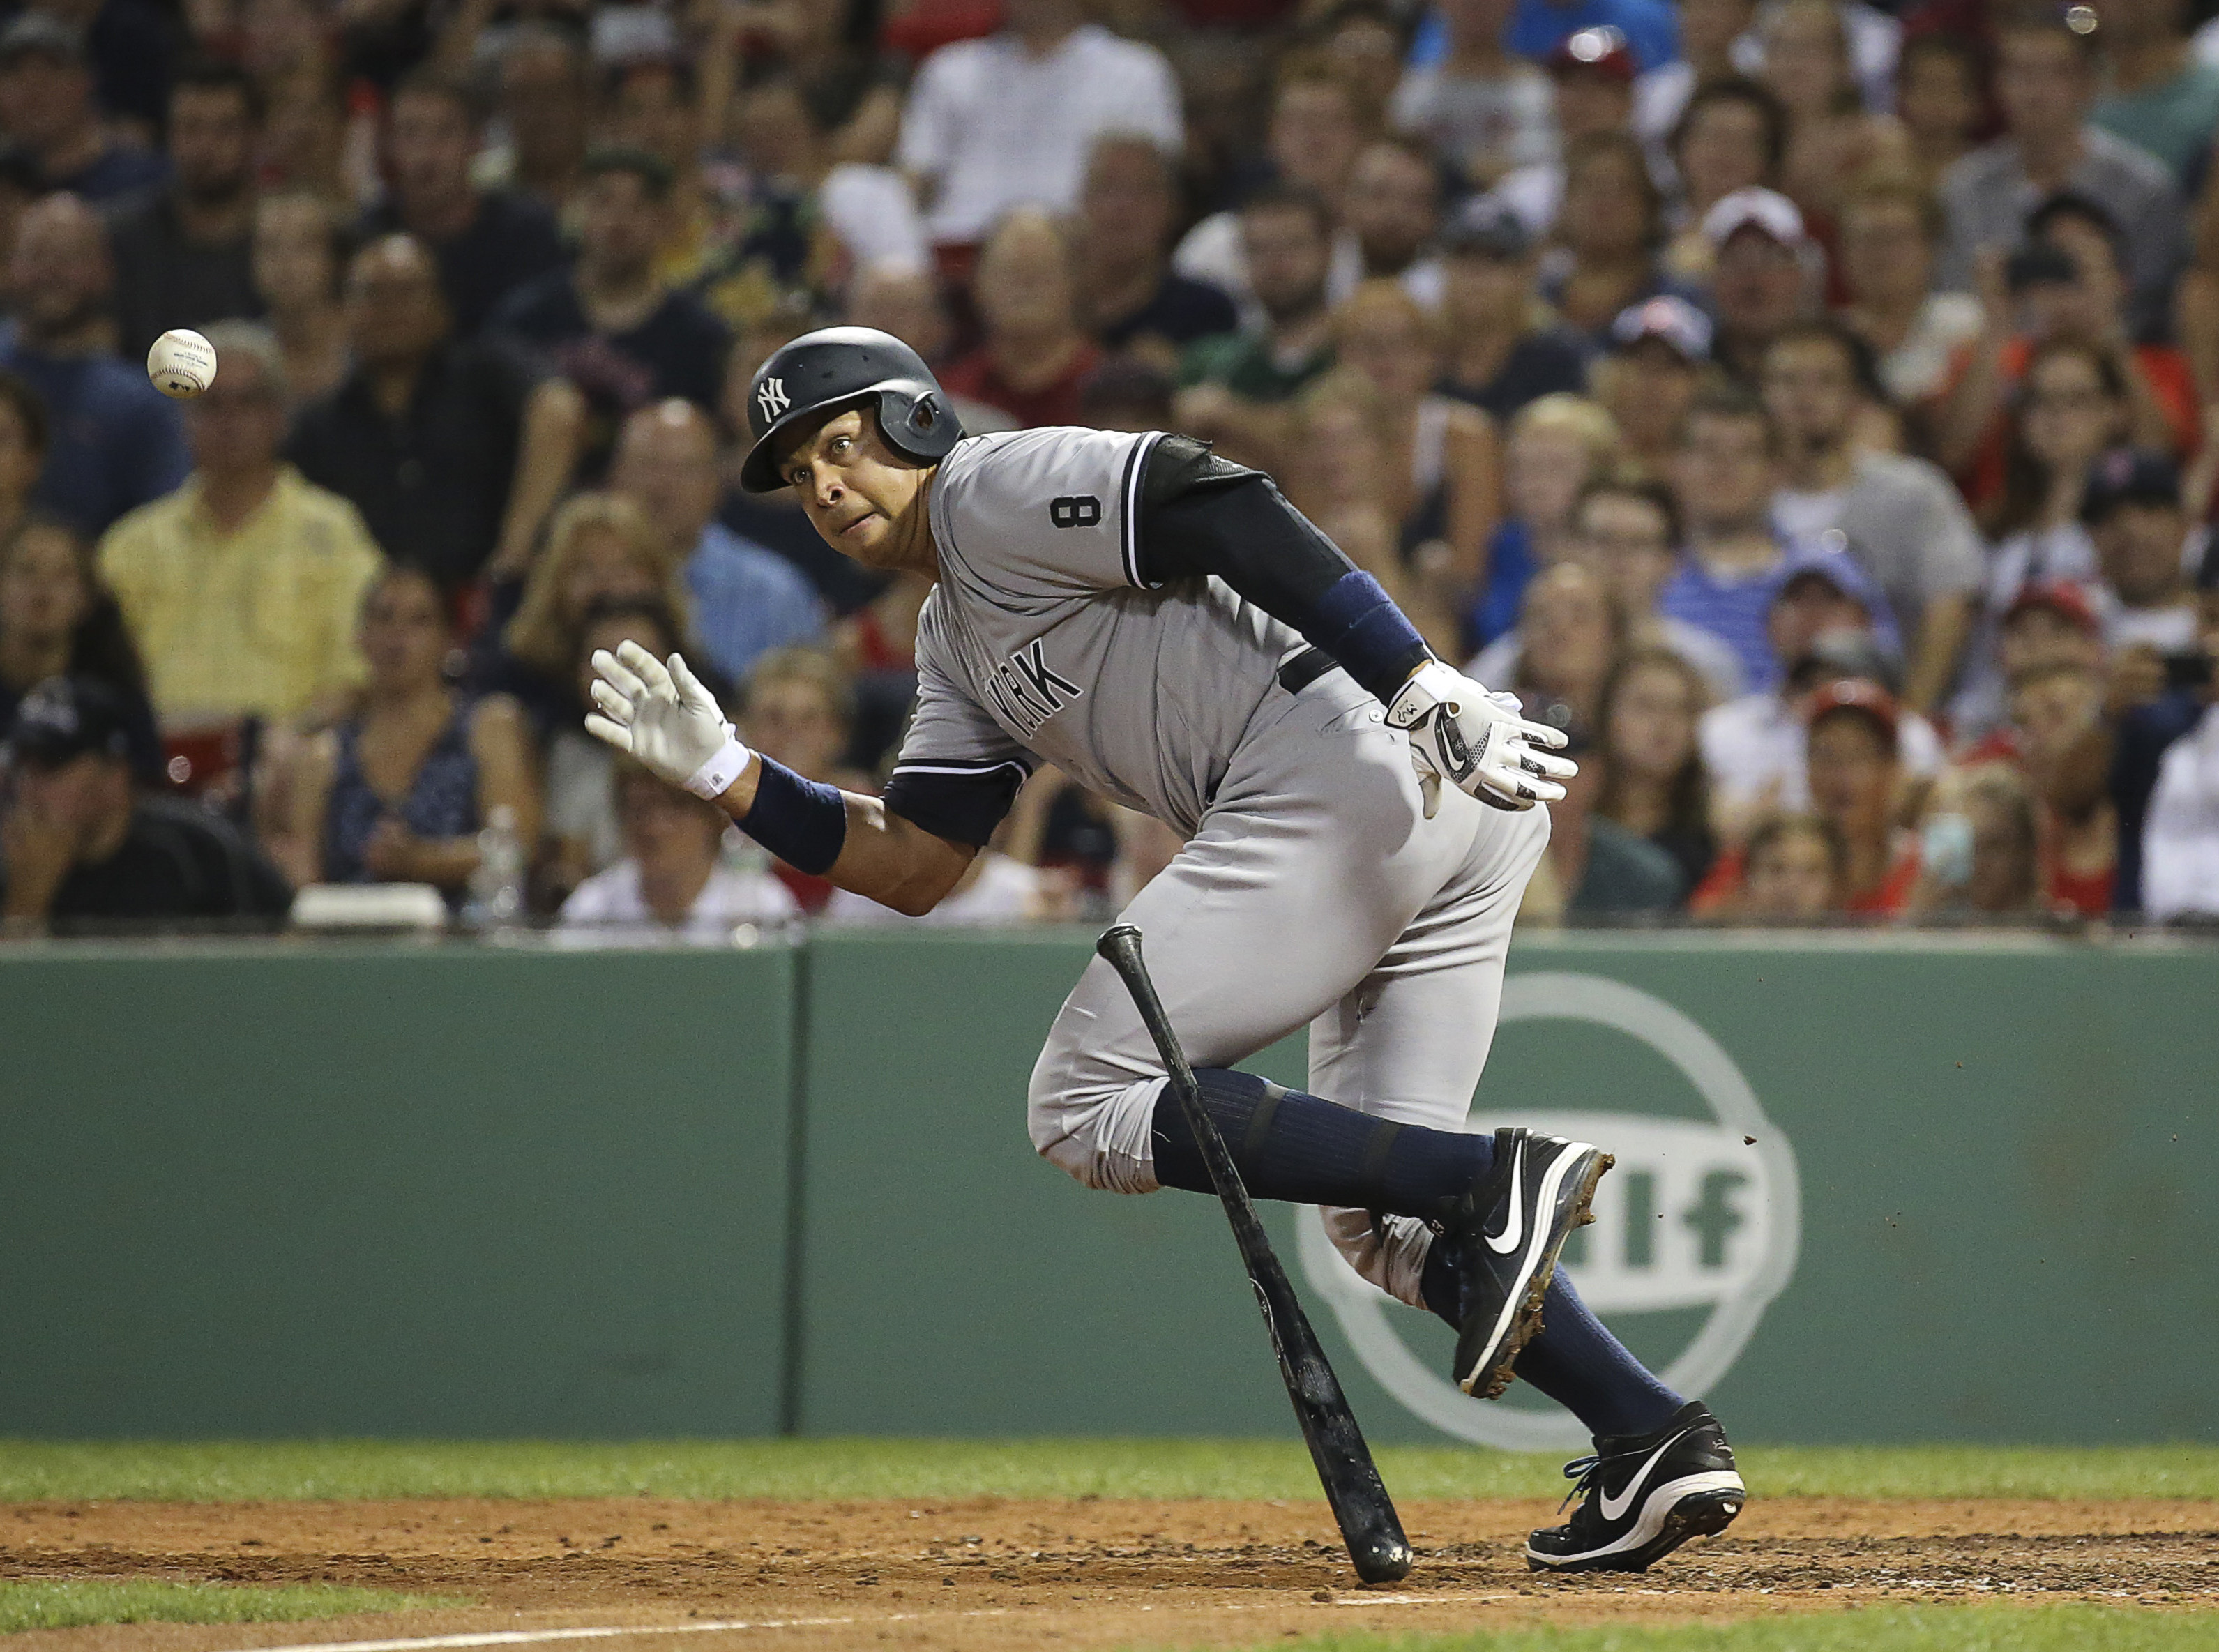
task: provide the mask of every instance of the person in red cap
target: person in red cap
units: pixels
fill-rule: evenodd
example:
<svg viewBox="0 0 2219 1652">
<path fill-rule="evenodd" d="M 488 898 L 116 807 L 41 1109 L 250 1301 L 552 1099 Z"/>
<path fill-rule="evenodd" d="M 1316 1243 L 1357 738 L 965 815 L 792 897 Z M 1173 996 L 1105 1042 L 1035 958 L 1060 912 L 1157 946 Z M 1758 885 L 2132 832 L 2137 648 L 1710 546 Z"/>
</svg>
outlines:
<svg viewBox="0 0 2219 1652">
<path fill-rule="evenodd" d="M 1806 766 L 1813 811 L 1837 828 L 1846 848 L 1841 910 L 1850 914 L 1892 916 L 1902 911 L 1918 879 L 1921 862 L 1918 839 L 1894 826 L 1901 771 L 1898 758 L 1899 707 L 1886 690 L 1865 679 L 1843 679 L 1818 689 L 1809 702 Z"/>
<path fill-rule="evenodd" d="M 1621 31 L 1611 27 L 1577 30 L 1558 43 L 1543 60 L 1552 92 L 1556 144 L 1547 156 L 1522 165 L 1504 176 L 1489 196 L 1514 211 L 1536 236 L 1546 235 L 1562 214 L 1569 174 L 1565 157 L 1581 145 L 1603 134 L 1622 139 L 1632 133 L 1635 60 Z"/>
<path fill-rule="evenodd" d="M 2040 579 L 2025 583 L 2001 616 L 1992 651 L 1969 679 L 1950 707 L 1954 729 L 1969 761 L 2017 755 L 2014 736 L 2005 719 L 2009 686 L 2030 673 L 2065 665 L 2096 674 L 2103 667 L 2102 623 L 2083 587 L 2068 579 Z"/>
</svg>

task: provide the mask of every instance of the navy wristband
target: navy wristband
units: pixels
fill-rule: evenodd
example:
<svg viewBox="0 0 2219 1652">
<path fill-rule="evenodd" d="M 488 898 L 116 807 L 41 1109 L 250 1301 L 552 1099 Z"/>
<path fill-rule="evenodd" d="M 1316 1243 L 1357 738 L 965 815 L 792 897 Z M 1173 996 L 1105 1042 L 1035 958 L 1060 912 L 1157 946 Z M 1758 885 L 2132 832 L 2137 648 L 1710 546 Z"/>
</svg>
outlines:
<svg viewBox="0 0 2219 1652">
<path fill-rule="evenodd" d="M 843 848 L 847 821 L 844 801 L 837 787 L 807 779 L 757 752 L 760 772 L 755 799 L 745 818 L 738 822 L 743 829 L 774 856 L 803 873 L 820 877 L 830 870 Z"/>
<path fill-rule="evenodd" d="M 1339 663 L 1357 682 L 1384 703 L 1390 700 L 1413 672 L 1433 656 L 1423 639 L 1373 575 L 1353 568 L 1339 578 L 1316 598 L 1314 624 L 1306 631 L 1308 640 Z"/>
</svg>

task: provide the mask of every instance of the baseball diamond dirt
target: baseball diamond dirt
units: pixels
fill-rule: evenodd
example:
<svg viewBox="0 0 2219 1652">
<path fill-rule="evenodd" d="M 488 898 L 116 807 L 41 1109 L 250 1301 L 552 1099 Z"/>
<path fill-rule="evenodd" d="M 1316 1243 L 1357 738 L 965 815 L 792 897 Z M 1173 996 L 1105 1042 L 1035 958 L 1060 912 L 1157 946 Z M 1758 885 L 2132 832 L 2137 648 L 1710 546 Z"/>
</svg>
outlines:
<svg viewBox="0 0 2219 1652">
<path fill-rule="evenodd" d="M 835 1502 L 712 1501 L 637 1498 L 531 1501 L 469 1499 L 265 1503 L 40 1502 L 0 1506 L 0 1579 L 117 1577 L 365 1585 L 472 1599 L 475 1607 L 299 1623 L 115 1625 L 10 1636 L 9 1652 L 199 1652 L 498 1633 L 505 1644 L 587 1640 L 625 1652 L 781 1644 L 814 1649 L 1253 1646 L 1300 1634 L 1368 1628 L 1401 1631 L 1616 1622 L 1652 1624 L 1934 1600 L 2090 1599 L 2166 1607 L 2219 1606 L 2219 1505 L 2202 1500 L 1871 1500 L 1817 1497 L 1759 1499 L 1727 1537 L 1691 1545 L 1647 1575 L 1538 1578 L 1526 1571 L 1517 1546 L 1552 1506 L 1529 1500 L 1412 1501 L 1402 1506 L 1418 1563 L 1404 1584 L 1358 1587 L 1319 1501 L 986 1500 Z M 581 1628 L 637 1632 L 579 1636 Z"/>
</svg>

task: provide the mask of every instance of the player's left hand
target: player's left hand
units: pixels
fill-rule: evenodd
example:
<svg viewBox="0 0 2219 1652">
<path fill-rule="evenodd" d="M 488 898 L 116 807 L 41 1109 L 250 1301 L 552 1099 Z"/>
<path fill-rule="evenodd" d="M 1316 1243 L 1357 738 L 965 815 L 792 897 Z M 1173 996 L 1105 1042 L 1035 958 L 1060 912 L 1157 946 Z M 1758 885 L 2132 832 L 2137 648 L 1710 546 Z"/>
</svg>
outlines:
<svg viewBox="0 0 2219 1652">
<path fill-rule="evenodd" d="M 1520 704 L 1512 693 L 1489 694 L 1482 686 L 1437 660 L 1415 671 L 1388 708 L 1386 722 L 1408 732 L 1419 773 L 1445 779 L 1491 806 L 1515 812 L 1566 796 L 1562 782 L 1578 772 L 1571 760 L 1557 755 L 1568 742 L 1563 731 L 1522 718 Z"/>
</svg>

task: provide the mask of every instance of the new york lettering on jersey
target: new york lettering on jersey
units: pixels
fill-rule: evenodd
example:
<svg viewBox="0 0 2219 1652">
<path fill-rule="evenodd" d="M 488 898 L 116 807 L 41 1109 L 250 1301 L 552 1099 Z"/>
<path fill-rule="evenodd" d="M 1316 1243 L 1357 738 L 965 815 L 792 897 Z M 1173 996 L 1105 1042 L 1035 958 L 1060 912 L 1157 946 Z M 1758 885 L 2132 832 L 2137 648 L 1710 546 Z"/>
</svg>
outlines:
<svg viewBox="0 0 2219 1652">
<path fill-rule="evenodd" d="M 1056 672 L 1046 661 L 1044 640 L 1036 639 L 996 668 L 984 686 L 1002 717 L 1022 737 L 1029 739 L 1047 718 L 1085 692 L 1078 685 Z"/>
</svg>

